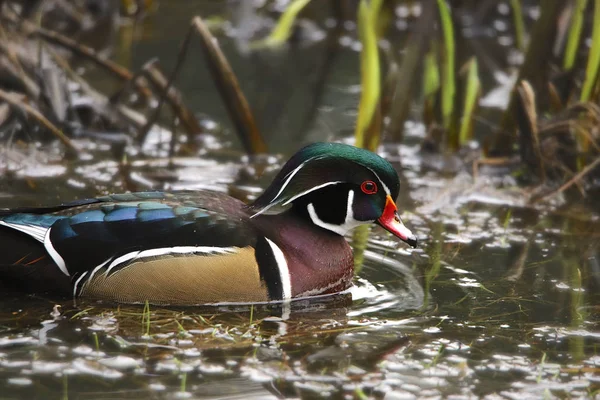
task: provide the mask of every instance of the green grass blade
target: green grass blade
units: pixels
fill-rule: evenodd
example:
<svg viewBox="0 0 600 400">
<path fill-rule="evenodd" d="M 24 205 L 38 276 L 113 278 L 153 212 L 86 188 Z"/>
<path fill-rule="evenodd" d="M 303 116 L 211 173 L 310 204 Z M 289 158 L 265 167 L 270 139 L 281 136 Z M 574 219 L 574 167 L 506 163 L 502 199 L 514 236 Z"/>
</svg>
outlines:
<svg viewBox="0 0 600 400">
<path fill-rule="evenodd" d="M 67 400 L 69 399 L 68 392 L 68 374 L 63 374 L 63 381 L 62 396 L 62 400 Z"/>
<path fill-rule="evenodd" d="M 515 31 L 515 35 L 516 45 L 519 50 L 524 51 L 525 49 L 525 31 L 522 10 L 521 4 L 521 0 L 510 0 L 513 16 L 513 20 Z"/>
<path fill-rule="evenodd" d="M 430 241 L 431 245 L 429 248 L 428 252 L 430 259 L 430 266 L 425 273 L 423 288 L 424 294 L 423 303 L 421 307 L 421 311 L 427 309 L 431 300 L 431 286 L 440 273 L 441 267 L 443 240 L 442 236 L 443 226 L 437 222 L 431 231 L 431 236 L 432 240 Z"/>
<path fill-rule="evenodd" d="M 367 148 L 373 152 L 377 149 L 379 141 L 380 120 L 381 116 L 378 111 L 381 95 L 381 76 L 378 43 L 378 33 L 382 34 L 382 30 L 378 30 L 378 19 L 382 4 L 382 0 L 361 0 L 358 12 L 358 23 L 359 35 L 362 45 L 362 50 L 360 55 L 361 75 L 361 92 L 355 134 L 355 143 L 357 147 Z M 369 236 L 369 227 L 365 225 L 356 228 L 353 233 L 353 241 L 355 264 L 355 273 L 359 273 L 362 268 L 364 251 Z"/>
<path fill-rule="evenodd" d="M 181 393 L 185 393 L 186 392 L 187 382 L 187 374 L 188 373 L 184 372 L 181 374 L 180 391 Z"/>
<path fill-rule="evenodd" d="M 423 98 L 424 102 L 423 107 L 423 121 L 428 130 L 437 119 L 436 116 L 435 106 L 438 99 L 438 93 L 440 89 L 440 70 L 437 56 L 438 52 L 437 48 L 438 46 L 437 41 L 433 40 L 431 42 L 431 48 L 424 58 L 423 89 Z"/>
<path fill-rule="evenodd" d="M 281 46 L 288 40 L 291 35 L 295 20 L 304 7 L 311 1 L 309 0 L 293 0 L 288 6 L 280 18 L 277 24 L 269 36 L 266 38 L 265 43 L 270 46 Z"/>
<path fill-rule="evenodd" d="M 370 225 L 360 225 L 354 229 L 352 240 L 351 245 L 352 243 L 355 270 L 354 271 L 355 275 L 359 275 L 362 270 L 364 263 L 364 253 L 368 245 L 368 240 L 370 232 Z"/>
<path fill-rule="evenodd" d="M 142 335 L 145 336 L 150 336 L 150 323 L 151 319 L 150 314 L 150 306 L 148 300 L 146 300 L 143 311 L 142 316 Z M 144 332 L 144 328 L 145 326 L 145 330 Z"/>
<path fill-rule="evenodd" d="M 584 102 L 591 100 L 593 90 L 598 76 L 598 70 L 600 66 L 600 0 L 595 0 L 593 21 L 592 42 L 590 48 L 586 70 L 585 78 L 581 95 L 581 101 Z"/>
<path fill-rule="evenodd" d="M 442 74 L 442 111 L 443 125 L 445 129 L 450 130 L 452 123 L 452 117 L 455 94 L 456 90 L 455 75 L 455 48 L 454 29 L 450 9 L 445 0 L 437 0 L 442 28 L 444 41 L 444 58 Z"/>
<path fill-rule="evenodd" d="M 478 103 L 481 85 L 478 74 L 478 66 L 476 58 L 473 58 L 469 61 L 467 73 L 465 95 L 463 113 L 463 117 L 461 122 L 459 138 L 459 145 L 463 145 L 472 138 L 474 114 Z"/>
<path fill-rule="evenodd" d="M 569 34 L 565 51 L 563 63 L 563 67 L 565 71 L 569 71 L 573 68 L 580 42 L 582 29 L 583 29 L 583 14 L 586 8 L 588 0 L 576 0 L 576 3 L 570 26 Z"/>
<path fill-rule="evenodd" d="M 369 2 L 366 0 L 361 0 L 358 13 L 358 21 L 359 35 L 362 45 L 362 50 L 360 55 L 361 73 L 361 93 L 356 126 L 355 137 L 357 147 L 365 147 L 366 143 L 366 131 L 372 123 L 380 99 L 381 89 L 380 64 L 378 49 L 376 27 L 377 19 L 381 5 L 381 0 L 376 0 Z"/>
<path fill-rule="evenodd" d="M 376 151 L 380 137 L 381 115 L 378 109 L 381 96 L 381 76 L 378 43 L 378 34 L 382 34 L 383 30 L 378 27 L 378 22 L 383 0 L 361 0 L 358 12 L 358 27 L 362 48 L 360 56 L 361 74 L 361 92 L 355 134 L 355 143 L 357 147 L 367 148 L 372 151 Z M 363 263 L 363 255 L 369 235 L 369 227 L 365 225 L 356 228 L 353 233 L 353 241 L 355 264 L 355 273 L 359 273 Z"/>
<path fill-rule="evenodd" d="M 435 50 L 431 50 L 426 54 L 424 62 L 423 89 L 423 93 L 425 98 L 435 94 L 439 90 L 440 86 L 440 74 L 436 58 L 436 54 Z"/>
</svg>

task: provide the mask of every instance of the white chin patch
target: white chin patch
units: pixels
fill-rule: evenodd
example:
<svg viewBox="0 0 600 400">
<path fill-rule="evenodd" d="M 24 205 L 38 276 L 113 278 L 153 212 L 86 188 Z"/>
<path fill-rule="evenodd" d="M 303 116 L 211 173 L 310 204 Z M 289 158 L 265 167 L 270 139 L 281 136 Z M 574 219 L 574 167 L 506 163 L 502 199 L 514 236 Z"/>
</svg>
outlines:
<svg viewBox="0 0 600 400">
<path fill-rule="evenodd" d="M 349 190 L 347 202 L 345 221 L 341 224 L 334 224 L 323 221 L 318 215 L 313 204 L 312 203 L 308 204 L 307 209 L 312 222 L 316 225 L 343 236 L 352 229 L 360 225 L 367 223 L 369 222 L 354 220 L 353 209 L 354 190 Z"/>
</svg>

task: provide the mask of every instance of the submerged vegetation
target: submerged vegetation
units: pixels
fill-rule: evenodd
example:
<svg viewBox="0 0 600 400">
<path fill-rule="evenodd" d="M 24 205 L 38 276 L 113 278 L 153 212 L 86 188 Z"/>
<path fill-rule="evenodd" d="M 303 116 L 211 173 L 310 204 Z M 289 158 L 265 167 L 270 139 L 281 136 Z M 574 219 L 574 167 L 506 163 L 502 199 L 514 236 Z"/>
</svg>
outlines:
<svg viewBox="0 0 600 400">
<path fill-rule="evenodd" d="M 84 303 L 0 293 L 0 382 L 7 384 L 7 397 L 79 398 L 239 396 L 270 397 L 401 398 L 454 396 L 473 397 L 589 398 L 599 395 L 599 289 L 600 79 L 600 0 L 377 0 L 201 1 L 3 0 L 0 6 L 0 207 L 53 204 L 61 200 L 131 190 L 212 188 L 246 200 L 254 198 L 286 157 L 306 142 L 339 140 L 380 152 L 402 173 L 401 217 L 423 238 L 421 249 L 401 249 L 377 228 L 357 230 L 352 238 L 357 268 L 356 287 L 344 296 L 293 303 L 290 308 L 275 305 L 181 309 Z"/>
</svg>

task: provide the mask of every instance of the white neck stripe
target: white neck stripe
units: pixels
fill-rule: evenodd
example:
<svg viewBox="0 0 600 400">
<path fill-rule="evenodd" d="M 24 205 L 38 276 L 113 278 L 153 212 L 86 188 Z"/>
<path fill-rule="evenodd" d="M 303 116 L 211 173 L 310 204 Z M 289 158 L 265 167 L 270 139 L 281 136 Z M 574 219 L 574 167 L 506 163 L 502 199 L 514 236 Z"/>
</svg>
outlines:
<svg viewBox="0 0 600 400">
<path fill-rule="evenodd" d="M 279 247 L 273 242 L 269 239 L 265 237 L 267 242 L 271 248 L 274 258 L 278 268 L 282 290 L 282 300 L 286 301 L 292 299 L 292 290 L 291 277 L 288 266 L 287 262 L 283 253 Z"/>
</svg>

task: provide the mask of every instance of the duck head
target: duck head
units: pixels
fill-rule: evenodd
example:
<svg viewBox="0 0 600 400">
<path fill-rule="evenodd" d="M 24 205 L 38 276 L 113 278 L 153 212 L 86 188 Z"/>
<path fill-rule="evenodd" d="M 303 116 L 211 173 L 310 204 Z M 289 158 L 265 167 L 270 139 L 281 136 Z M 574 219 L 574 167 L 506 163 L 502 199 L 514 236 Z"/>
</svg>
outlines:
<svg viewBox="0 0 600 400">
<path fill-rule="evenodd" d="M 268 188 L 249 207 L 254 217 L 261 214 L 276 213 L 288 208 L 320 227 L 343 236 L 351 229 L 361 224 L 376 223 L 414 248 L 418 241 L 413 234 L 401 221 L 395 201 L 399 193 L 400 185 L 397 173 L 388 161 L 369 151 L 352 146 L 338 143 L 315 143 L 301 149 L 286 163 Z"/>
</svg>

